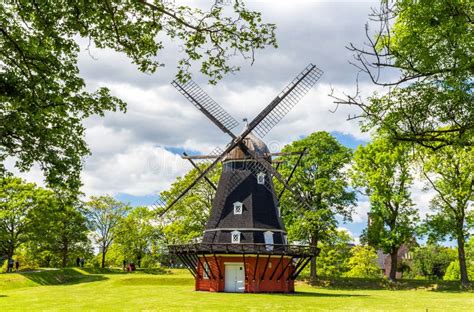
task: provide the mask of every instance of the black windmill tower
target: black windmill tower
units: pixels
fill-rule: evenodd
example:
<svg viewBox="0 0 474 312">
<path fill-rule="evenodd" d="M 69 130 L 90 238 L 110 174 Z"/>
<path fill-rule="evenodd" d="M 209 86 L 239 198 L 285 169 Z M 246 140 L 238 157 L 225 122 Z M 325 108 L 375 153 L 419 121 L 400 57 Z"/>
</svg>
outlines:
<svg viewBox="0 0 474 312">
<path fill-rule="evenodd" d="M 262 139 L 302 98 L 316 83 L 323 72 L 311 63 L 262 111 L 238 135 L 231 132 L 239 123 L 192 81 L 182 84 L 173 80 L 172 85 L 217 126 L 231 138 L 230 143 L 216 155 L 189 156 L 185 153 L 183 158 L 188 159 L 199 171 L 199 176 L 175 198 L 161 198 L 158 204 L 161 215 L 165 213 L 200 181 L 204 180 L 217 190 L 210 214 L 201 243 L 169 246 L 170 252 L 178 257 L 187 267 L 196 279 L 196 290 L 262 292 L 292 292 L 294 288 L 294 280 L 312 257 L 318 253 L 318 249 L 305 246 L 287 244 L 286 231 L 279 212 L 279 199 L 285 190 L 293 193 L 293 197 L 299 199 L 295 205 L 308 205 L 297 188 L 288 184 L 292 176 L 284 178 L 279 174 L 271 159 L 283 153 L 271 153 Z M 222 171 L 218 186 L 214 185 L 206 176 L 220 161 L 222 165 Z M 201 171 L 195 163 L 197 159 L 211 160 L 211 164 Z M 274 188 L 273 178 L 283 185 L 283 190 L 277 195 Z M 305 151 L 300 151 L 297 156 L 296 168 Z"/>
</svg>

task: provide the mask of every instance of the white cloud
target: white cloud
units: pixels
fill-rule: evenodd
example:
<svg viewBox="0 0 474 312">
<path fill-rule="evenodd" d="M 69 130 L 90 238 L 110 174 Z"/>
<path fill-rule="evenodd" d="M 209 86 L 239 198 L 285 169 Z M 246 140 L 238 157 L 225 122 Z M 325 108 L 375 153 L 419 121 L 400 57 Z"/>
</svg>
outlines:
<svg viewBox="0 0 474 312">
<path fill-rule="evenodd" d="M 353 243 L 357 245 L 361 244 L 360 243 L 360 239 L 359 236 L 355 235 L 349 229 L 345 227 L 338 227 L 337 230 L 339 231 L 343 231 L 347 233 L 351 238 Z"/>
<path fill-rule="evenodd" d="M 368 213 L 370 210 L 370 204 L 367 198 L 365 197 L 361 197 L 357 203 L 356 207 L 355 207 L 353 215 L 352 215 L 354 224 L 355 223 L 361 223 L 365 225 L 367 224 L 368 218 Z"/>
<path fill-rule="evenodd" d="M 111 156 L 107 155 L 94 159 L 93 167 L 86 165 L 82 174 L 82 178 L 84 183 L 83 191 L 88 195 L 92 195 L 109 194 L 113 195 L 119 192 L 138 196 L 150 194 L 157 194 L 161 191 L 169 187 L 176 176 L 181 176 L 190 169 L 189 165 L 185 162 L 177 155 L 170 152 L 161 147 L 157 147 L 147 143 L 138 145 L 132 145 L 126 148 L 122 151 Z"/>
</svg>

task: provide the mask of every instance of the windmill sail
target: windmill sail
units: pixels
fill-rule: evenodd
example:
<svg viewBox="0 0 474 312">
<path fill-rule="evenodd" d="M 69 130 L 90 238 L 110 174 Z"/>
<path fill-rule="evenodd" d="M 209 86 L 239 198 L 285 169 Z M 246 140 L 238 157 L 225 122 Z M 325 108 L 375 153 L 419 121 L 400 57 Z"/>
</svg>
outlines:
<svg viewBox="0 0 474 312">
<path fill-rule="evenodd" d="M 263 118 L 259 118 L 253 131 L 262 138 L 297 104 L 316 83 L 324 72 L 314 65 L 310 64 L 283 90 L 261 114 Z"/>
<path fill-rule="evenodd" d="M 234 136 L 230 130 L 236 127 L 239 123 L 195 83 L 191 80 L 184 84 L 180 84 L 178 81 L 174 80 L 171 84 L 181 93 L 196 107 L 200 110 L 215 124 L 224 132 L 234 137 Z"/>
</svg>

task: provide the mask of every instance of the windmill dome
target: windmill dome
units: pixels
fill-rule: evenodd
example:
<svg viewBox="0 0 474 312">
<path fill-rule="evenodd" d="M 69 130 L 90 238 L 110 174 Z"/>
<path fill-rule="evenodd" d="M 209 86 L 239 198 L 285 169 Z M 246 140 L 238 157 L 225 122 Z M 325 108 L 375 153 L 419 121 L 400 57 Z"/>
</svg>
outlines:
<svg viewBox="0 0 474 312">
<path fill-rule="evenodd" d="M 241 141 L 249 150 L 254 152 L 258 158 L 264 158 L 270 161 L 270 151 L 266 144 L 259 138 L 252 133 L 250 133 Z M 237 160 L 252 159 L 251 155 L 246 155 L 246 153 L 238 146 L 233 149 L 223 158 L 223 162 Z"/>
</svg>

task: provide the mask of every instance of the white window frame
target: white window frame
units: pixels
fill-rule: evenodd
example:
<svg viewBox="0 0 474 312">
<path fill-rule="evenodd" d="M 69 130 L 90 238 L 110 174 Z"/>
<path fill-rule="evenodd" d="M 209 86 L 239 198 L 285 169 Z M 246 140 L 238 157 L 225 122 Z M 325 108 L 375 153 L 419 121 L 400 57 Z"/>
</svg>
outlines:
<svg viewBox="0 0 474 312">
<path fill-rule="evenodd" d="M 238 202 L 233 203 L 234 215 L 241 215 L 243 211 L 243 204 L 244 203 L 236 201 Z"/>
<path fill-rule="evenodd" d="M 210 272 L 210 268 L 208 264 L 209 263 L 204 263 L 203 266 L 203 279 L 209 279 L 209 275 L 208 272 Z"/>
<path fill-rule="evenodd" d="M 241 232 L 239 231 L 232 231 L 231 234 L 231 243 L 234 244 L 240 244 L 241 236 Z M 236 240 L 234 240 L 235 235 L 237 235 L 238 239 Z"/>
<path fill-rule="evenodd" d="M 266 176 L 264 172 L 259 172 L 257 175 L 257 183 L 262 185 L 265 184 L 265 176 Z"/>
<path fill-rule="evenodd" d="M 288 234 L 286 234 L 281 235 L 283 236 L 283 244 L 286 245 L 288 244 L 287 235 Z"/>
<path fill-rule="evenodd" d="M 268 231 L 264 232 L 264 239 L 266 246 L 266 250 L 268 251 L 272 251 L 274 246 L 273 247 L 274 241 L 274 233 L 271 231 Z"/>
</svg>

